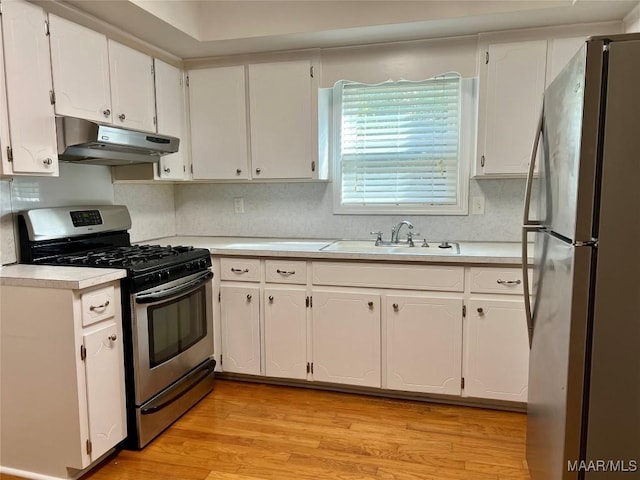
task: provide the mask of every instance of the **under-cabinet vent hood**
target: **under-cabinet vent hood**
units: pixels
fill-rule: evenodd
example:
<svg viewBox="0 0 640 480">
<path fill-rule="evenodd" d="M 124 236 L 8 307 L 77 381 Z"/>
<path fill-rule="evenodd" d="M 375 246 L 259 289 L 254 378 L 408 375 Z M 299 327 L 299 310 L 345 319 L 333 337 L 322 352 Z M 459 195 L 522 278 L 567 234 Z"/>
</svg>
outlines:
<svg viewBox="0 0 640 480">
<path fill-rule="evenodd" d="M 179 141 L 176 137 L 121 128 L 72 117 L 56 117 L 56 123 L 59 160 L 64 161 L 104 165 L 124 165 L 144 163 L 157 163 L 162 155 L 178 152 Z"/>
</svg>

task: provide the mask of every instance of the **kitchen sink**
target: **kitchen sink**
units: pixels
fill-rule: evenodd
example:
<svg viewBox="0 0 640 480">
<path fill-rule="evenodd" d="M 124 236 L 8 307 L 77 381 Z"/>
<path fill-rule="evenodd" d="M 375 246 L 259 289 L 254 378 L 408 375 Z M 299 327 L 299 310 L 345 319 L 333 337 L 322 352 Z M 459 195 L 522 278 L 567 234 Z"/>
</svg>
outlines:
<svg viewBox="0 0 640 480">
<path fill-rule="evenodd" d="M 449 248 L 440 248 L 441 242 L 433 242 L 424 248 L 421 241 L 416 241 L 413 247 L 406 243 L 391 244 L 386 242 L 381 245 L 376 246 L 374 241 L 370 240 L 366 241 L 358 240 L 337 240 L 322 248 L 321 251 L 364 253 L 379 253 L 383 254 L 387 253 L 398 254 L 427 255 L 456 255 L 460 253 L 459 244 L 453 242 L 447 243 Z"/>
</svg>

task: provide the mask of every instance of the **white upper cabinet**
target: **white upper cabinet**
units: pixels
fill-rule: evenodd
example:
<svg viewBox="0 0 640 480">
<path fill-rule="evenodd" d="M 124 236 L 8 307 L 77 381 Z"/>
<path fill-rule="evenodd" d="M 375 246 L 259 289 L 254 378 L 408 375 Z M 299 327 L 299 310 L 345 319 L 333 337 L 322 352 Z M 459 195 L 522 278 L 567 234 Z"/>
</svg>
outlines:
<svg viewBox="0 0 640 480">
<path fill-rule="evenodd" d="M 153 59 L 149 56 L 140 52 L 113 41 L 109 40 L 109 54 L 113 124 L 118 126 L 122 126 L 145 131 L 155 131 L 155 100 L 153 70 Z"/>
<path fill-rule="evenodd" d="M 2 131 L 3 174 L 13 174 L 58 175 L 58 162 L 54 110 L 51 102 L 52 88 L 51 67 L 48 40 L 45 27 L 46 17 L 42 9 L 34 4 L 20 0 L 3 0 L 2 5 L 2 29 L 5 77 L 6 108 Z"/>
<path fill-rule="evenodd" d="M 312 154 L 312 89 L 311 62 L 307 60 L 249 65 L 249 79 L 252 169 L 252 178 L 312 178 L 314 169 Z"/>
<path fill-rule="evenodd" d="M 179 151 L 173 154 L 162 156 L 159 165 L 158 177 L 162 179 L 181 180 L 186 177 L 186 163 L 188 142 L 186 140 L 186 119 L 183 74 L 181 70 L 157 59 L 155 59 L 155 83 L 157 118 L 157 127 L 158 133 L 174 136 L 180 139 Z"/>
<path fill-rule="evenodd" d="M 482 60 L 480 69 L 481 83 L 477 162 L 476 176 L 523 176 L 527 174 L 536 127 L 541 110 L 545 81 L 547 46 L 546 40 L 492 44 L 483 52 L 480 52 Z"/>
<path fill-rule="evenodd" d="M 233 66 L 189 71 L 189 96 L 193 179 L 247 179 L 249 174 L 249 163 L 247 141 L 247 125 L 245 91 L 245 66 Z"/>
<path fill-rule="evenodd" d="M 104 35 L 54 15 L 50 15 L 50 27 L 51 59 L 56 102 L 56 115 L 66 115 L 146 131 L 155 132 L 155 99 L 153 65 L 152 57 L 111 40 Z"/>
<path fill-rule="evenodd" d="M 549 41 L 549 48 L 547 65 L 546 84 L 550 84 L 584 44 L 587 38 L 586 36 L 580 36 L 578 37 L 574 37 L 553 39 Z"/>
<path fill-rule="evenodd" d="M 194 180 L 306 179 L 317 178 L 317 135 L 312 134 L 318 123 L 313 118 L 318 109 L 313 106 L 315 97 L 312 86 L 311 64 L 309 60 L 208 68 L 189 71 L 188 79 L 193 175 Z"/>
<path fill-rule="evenodd" d="M 50 14 L 50 40 L 52 68 L 56 100 L 55 108 L 56 114 L 82 118 L 94 121 L 111 123 L 112 119 L 108 42 L 106 36 L 60 17 Z"/>
</svg>

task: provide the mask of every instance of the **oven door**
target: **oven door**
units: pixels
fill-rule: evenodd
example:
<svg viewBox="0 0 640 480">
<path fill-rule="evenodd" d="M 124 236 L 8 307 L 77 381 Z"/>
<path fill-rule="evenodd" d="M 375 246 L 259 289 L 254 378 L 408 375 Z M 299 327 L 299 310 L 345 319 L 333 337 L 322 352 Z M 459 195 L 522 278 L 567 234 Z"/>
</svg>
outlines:
<svg viewBox="0 0 640 480">
<path fill-rule="evenodd" d="M 131 300 L 133 327 L 133 360 L 135 384 L 135 401 L 138 406 L 178 380 L 194 368 L 213 355 L 212 286 L 212 273 L 207 270 L 131 295 Z"/>
</svg>

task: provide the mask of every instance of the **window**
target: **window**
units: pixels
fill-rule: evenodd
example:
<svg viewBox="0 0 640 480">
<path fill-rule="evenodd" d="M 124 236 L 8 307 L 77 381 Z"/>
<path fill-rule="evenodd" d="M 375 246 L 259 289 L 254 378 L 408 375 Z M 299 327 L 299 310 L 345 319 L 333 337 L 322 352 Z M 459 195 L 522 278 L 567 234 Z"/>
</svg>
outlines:
<svg viewBox="0 0 640 480">
<path fill-rule="evenodd" d="M 336 213 L 412 213 L 467 214 L 468 167 L 471 143 L 475 138 L 475 110 L 466 105 L 467 90 L 473 91 L 458 74 L 447 74 L 420 82 L 401 81 L 372 85 L 344 81 L 337 84 L 334 91 L 335 105 L 335 156 L 334 207 Z M 463 121 L 466 116 L 474 119 L 472 123 Z"/>
</svg>

